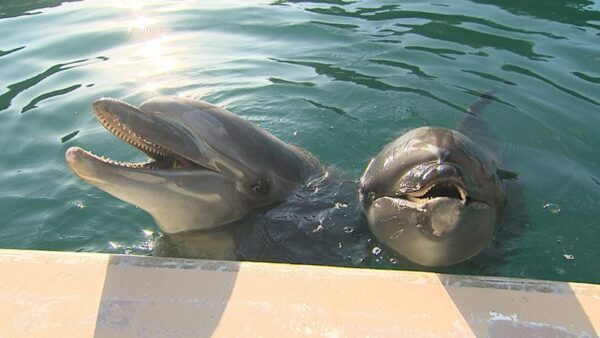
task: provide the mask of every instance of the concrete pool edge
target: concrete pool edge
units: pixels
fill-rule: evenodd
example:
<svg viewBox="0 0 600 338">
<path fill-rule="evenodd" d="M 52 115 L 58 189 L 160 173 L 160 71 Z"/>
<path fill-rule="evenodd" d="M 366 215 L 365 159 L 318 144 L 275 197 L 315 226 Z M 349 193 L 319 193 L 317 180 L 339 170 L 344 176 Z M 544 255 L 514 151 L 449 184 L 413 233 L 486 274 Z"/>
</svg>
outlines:
<svg viewBox="0 0 600 338">
<path fill-rule="evenodd" d="M 446 275 L 422 272 L 377 270 L 283 264 L 197 260 L 87 253 L 51 252 L 0 249 L 0 325 L 3 329 L 0 336 L 196 336 L 412 336 L 489 336 L 493 337 L 520 336 L 597 336 L 600 331 L 600 285 L 495 277 Z"/>
</svg>

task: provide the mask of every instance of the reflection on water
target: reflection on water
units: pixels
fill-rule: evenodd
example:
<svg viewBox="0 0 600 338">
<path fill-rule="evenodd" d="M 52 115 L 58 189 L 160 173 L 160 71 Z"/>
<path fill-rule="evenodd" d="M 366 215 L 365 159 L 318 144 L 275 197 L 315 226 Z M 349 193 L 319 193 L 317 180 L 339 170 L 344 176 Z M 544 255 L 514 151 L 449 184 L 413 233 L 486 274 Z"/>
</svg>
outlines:
<svg viewBox="0 0 600 338">
<path fill-rule="evenodd" d="M 175 86 L 171 74 L 178 67 L 177 60 L 178 56 L 185 54 L 185 47 L 177 42 L 170 33 L 169 28 L 156 19 L 146 14 L 143 1 L 132 1 L 130 2 L 117 2 L 114 6 L 124 8 L 130 12 L 126 22 L 128 33 L 130 37 L 130 43 L 122 48 L 118 58 L 117 66 L 121 67 L 122 75 L 128 76 L 144 83 L 142 90 L 151 93 L 158 94 L 161 89 Z"/>
<path fill-rule="evenodd" d="M 0 35 L 0 147 L 4 150 L 0 168 L 0 229 L 0 246 L 42 249 L 148 253 L 159 237 L 146 236 L 143 230 L 157 231 L 148 215 L 107 195 L 75 178 L 64 163 L 63 154 L 67 146 L 78 145 L 122 160 L 140 160 L 144 157 L 103 130 L 89 112 L 93 99 L 109 95 L 136 104 L 154 95 L 189 95 L 221 105 L 294 144 L 300 145 L 345 173 L 343 181 L 355 181 L 380 148 L 406 130 L 428 124 L 455 128 L 468 107 L 483 91 L 495 91 L 497 98 L 484 114 L 499 142 L 500 156 L 508 159 L 527 189 L 521 191 L 527 220 L 517 214 L 515 223 L 524 222 L 525 231 L 499 239 L 502 262 L 493 273 L 502 275 L 600 282 L 596 239 L 599 234 L 600 180 L 599 136 L 600 70 L 600 8 L 593 1 L 503 1 L 485 0 L 444 2 L 346 1 L 205 2 L 199 1 L 88 1 L 84 2 L 52 1 L 0 2 L 0 31 L 10 33 Z M 354 265 L 363 254 L 372 266 L 399 268 L 404 265 L 371 242 L 352 200 L 336 200 L 337 192 L 320 195 L 300 194 L 284 204 L 288 219 L 266 211 L 244 230 L 242 254 L 249 258 Z M 481 269 L 463 265 L 447 272 L 478 273 Z M 335 203 L 348 204 L 348 217 L 341 217 Z M 560 205 L 559 213 L 548 212 L 544 205 Z"/>
</svg>

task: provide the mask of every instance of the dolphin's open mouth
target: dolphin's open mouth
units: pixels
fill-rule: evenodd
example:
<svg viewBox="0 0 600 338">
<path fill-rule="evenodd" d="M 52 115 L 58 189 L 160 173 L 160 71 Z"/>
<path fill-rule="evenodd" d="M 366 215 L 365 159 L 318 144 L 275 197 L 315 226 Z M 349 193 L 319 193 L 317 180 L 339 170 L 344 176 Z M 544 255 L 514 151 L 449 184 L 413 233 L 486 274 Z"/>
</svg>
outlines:
<svg viewBox="0 0 600 338">
<path fill-rule="evenodd" d="M 135 130 L 129 125 L 118 118 L 117 114 L 108 111 L 103 107 L 101 103 L 94 103 L 94 112 L 98 120 L 104 128 L 123 141 L 133 146 L 148 155 L 150 159 L 144 162 L 124 162 L 97 155 L 89 151 L 78 148 L 71 151 L 79 151 L 82 155 L 87 156 L 103 163 L 117 167 L 132 169 L 158 169 L 165 170 L 188 169 L 206 169 L 206 168 L 175 153 L 165 147 L 146 138 L 141 134 L 139 130 Z"/>
<path fill-rule="evenodd" d="M 430 183 L 420 190 L 411 192 L 398 197 L 420 205 L 425 204 L 434 199 L 439 198 L 447 198 L 459 200 L 463 204 L 467 204 L 469 199 L 466 190 L 460 182 L 453 180 L 441 181 Z"/>
</svg>

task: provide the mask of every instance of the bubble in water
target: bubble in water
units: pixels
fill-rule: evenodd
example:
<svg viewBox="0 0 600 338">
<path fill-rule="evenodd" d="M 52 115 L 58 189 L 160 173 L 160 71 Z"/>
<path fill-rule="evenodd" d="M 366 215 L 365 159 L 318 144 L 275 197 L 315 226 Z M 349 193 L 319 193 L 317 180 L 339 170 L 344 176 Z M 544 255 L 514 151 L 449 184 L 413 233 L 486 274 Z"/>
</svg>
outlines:
<svg viewBox="0 0 600 338">
<path fill-rule="evenodd" d="M 394 258 L 390 258 L 389 261 L 391 264 L 396 265 L 398 263 L 396 259 Z"/>
<path fill-rule="evenodd" d="M 343 231 L 348 234 L 350 234 L 354 232 L 354 228 L 349 226 L 345 226 L 347 227 L 344 227 Z"/>
<path fill-rule="evenodd" d="M 313 233 L 319 232 L 323 230 L 323 224 L 320 222 L 317 226 L 312 232 Z"/>
<path fill-rule="evenodd" d="M 108 243 L 111 249 L 113 249 L 113 250 L 118 248 L 120 245 L 115 242 L 109 241 L 109 243 Z"/>
<path fill-rule="evenodd" d="M 82 209 L 86 207 L 82 201 L 78 201 L 75 203 L 75 207 L 79 209 Z"/>
<path fill-rule="evenodd" d="M 153 235 L 153 231 L 148 229 L 146 229 L 142 230 L 142 231 L 145 237 L 151 237 Z"/>
<path fill-rule="evenodd" d="M 558 204 L 552 203 L 548 203 L 543 206 L 544 209 L 553 214 L 558 214 L 561 210 L 560 206 Z"/>
<path fill-rule="evenodd" d="M 129 251 L 131 255 L 132 254 L 148 254 L 152 252 L 154 245 L 154 244 L 153 240 L 149 240 L 133 245 L 132 247 L 128 247 L 125 251 Z"/>
<path fill-rule="evenodd" d="M 343 202 L 336 202 L 335 204 L 335 208 L 338 209 L 347 208 L 348 206 L 348 204 Z"/>
<path fill-rule="evenodd" d="M 568 260 L 573 260 L 575 259 L 574 255 L 570 254 L 563 254 L 564 255 L 562 256 Z"/>
<path fill-rule="evenodd" d="M 379 255 L 381 252 L 381 248 L 380 248 L 377 246 L 376 246 L 372 249 L 372 253 L 375 255 Z"/>
<path fill-rule="evenodd" d="M 293 132 L 293 136 L 298 136 L 299 133 L 298 130 L 296 130 Z"/>
</svg>

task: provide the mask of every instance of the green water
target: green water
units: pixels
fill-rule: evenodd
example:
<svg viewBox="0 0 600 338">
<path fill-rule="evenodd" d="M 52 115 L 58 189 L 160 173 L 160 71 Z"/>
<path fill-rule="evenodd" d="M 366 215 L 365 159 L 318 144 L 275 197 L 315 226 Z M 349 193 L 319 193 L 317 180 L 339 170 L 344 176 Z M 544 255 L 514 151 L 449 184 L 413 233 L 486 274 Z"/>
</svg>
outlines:
<svg viewBox="0 0 600 338">
<path fill-rule="evenodd" d="M 203 1 L 94 1 L 72 2 L 50 1 L 0 1 L 0 219 L 0 247 L 9 248 L 149 254 L 158 230 L 147 214 L 104 193 L 76 178 L 65 164 L 63 154 L 69 146 L 77 145 L 122 160 L 143 160 L 143 156 L 104 130 L 91 114 L 91 101 L 107 95 L 136 104 L 152 96 L 181 94 L 208 100 L 256 123 L 286 141 L 300 145 L 356 180 L 381 147 L 408 129 L 424 125 L 454 127 L 480 92 L 494 90 L 498 99 L 484 112 L 499 140 L 505 155 L 525 186 L 523 207 L 528 217 L 523 234 L 502 245 L 512 250 L 497 273 L 501 275 L 600 283 L 600 132 L 600 5 L 591 1 L 409 1 L 396 5 L 394 1 L 324 1 L 207 4 Z"/>
</svg>

